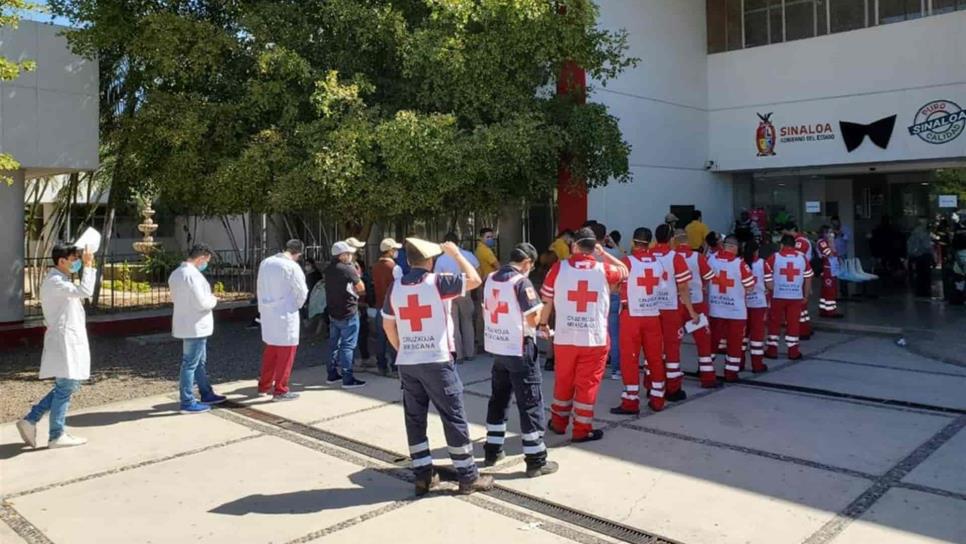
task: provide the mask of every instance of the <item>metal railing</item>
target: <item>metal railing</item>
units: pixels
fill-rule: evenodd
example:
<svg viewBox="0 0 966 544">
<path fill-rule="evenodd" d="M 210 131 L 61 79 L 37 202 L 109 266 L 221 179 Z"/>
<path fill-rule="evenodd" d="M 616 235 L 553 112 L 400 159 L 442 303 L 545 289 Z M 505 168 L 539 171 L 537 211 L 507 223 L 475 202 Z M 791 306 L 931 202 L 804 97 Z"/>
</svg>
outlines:
<svg viewBox="0 0 966 544">
<path fill-rule="evenodd" d="M 138 254 L 107 254 L 98 271 L 101 287 L 97 301 L 87 300 L 88 311 L 92 313 L 117 313 L 167 307 L 171 303 L 168 279 L 171 272 L 180 265 L 182 258 L 165 253 L 149 257 Z M 275 254 L 277 250 L 250 249 L 240 251 L 230 250 L 217 250 L 205 273 L 214 293 L 222 300 L 230 301 L 249 300 L 255 297 L 258 264 L 267 256 Z M 24 270 L 24 302 L 25 318 L 35 318 L 42 315 L 39 297 L 40 286 L 50 270 L 51 262 L 49 258 L 26 258 Z M 318 246 L 306 249 L 306 255 L 321 259 L 328 257 Z"/>
</svg>

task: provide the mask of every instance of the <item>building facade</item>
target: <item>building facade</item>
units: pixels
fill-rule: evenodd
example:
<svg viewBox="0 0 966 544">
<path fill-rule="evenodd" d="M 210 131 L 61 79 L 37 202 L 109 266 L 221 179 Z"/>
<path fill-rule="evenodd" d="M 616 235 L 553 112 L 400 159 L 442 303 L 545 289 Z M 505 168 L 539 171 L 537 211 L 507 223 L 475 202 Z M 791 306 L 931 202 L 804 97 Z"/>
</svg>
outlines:
<svg viewBox="0 0 966 544">
<path fill-rule="evenodd" d="M 642 61 L 605 87 L 591 83 L 592 99 L 606 104 L 619 119 L 625 136 L 633 148 L 630 162 L 634 182 L 590 191 L 587 215 L 627 234 L 637 226 L 655 227 L 669 210 L 687 220 L 690 209 L 700 209 L 712 230 L 728 231 L 740 210 L 754 210 L 766 218 L 787 217 L 814 231 L 837 215 L 854 234 L 851 248 L 861 257 L 867 250 L 861 240 L 887 215 L 907 231 L 918 219 L 944 211 L 930 187 L 939 169 L 966 166 L 966 0 L 600 0 L 602 27 L 628 29 L 632 55 Z"/>
<path fill-rule="evenodd" d="M 98 63 L 73 54 L 62 34 L 63 27 L 23 20 L 18 29 L 0 28 L 0 54 L 12 60 L 34 60 L 38 66 L 35 71 L 22 73 L 17 80 L 0 82 L 0 151 L 11 154 L 23 167 L 17 171 L 8 173 L 13 180 L 12 184 L 0 183 L 0 259 L 5 265 L 0 268 L 0 323 L 23 321 L 25 233 L 24 226 L 25 180 L 58 174 L 94 170 L 98 164 Z"/>
</svg>

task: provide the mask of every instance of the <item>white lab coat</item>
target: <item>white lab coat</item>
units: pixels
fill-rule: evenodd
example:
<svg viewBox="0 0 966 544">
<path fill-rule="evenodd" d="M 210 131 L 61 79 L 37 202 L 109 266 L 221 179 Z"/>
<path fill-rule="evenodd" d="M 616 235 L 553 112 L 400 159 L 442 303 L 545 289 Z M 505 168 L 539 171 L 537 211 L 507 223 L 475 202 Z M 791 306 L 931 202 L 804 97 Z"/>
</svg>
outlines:
<svg viewBox="0 0 966 544">
<path fill-rule="evenodd" d="M 92 296 L 96 280 L 96 271 L 92 268 L 83 268 L 80 285 L 75 285 L 68 276 L 53 267 L 48 273 L 40 288 L 40 297 L 46 328 L 40 371 L 40 378 L 66 378 L 84 381 L 90 377 L 90 353 L 86 327 L 86 316 L 82 300 Z"/>
<path fill-rule="evenodd" d="M 217 306 L 218 299 L 212 294 L 210 285 L 202 273 L 192 264 L 184 261 L 169 277 L 168 281 L 170 293 L 174 307 L 172 319 L 172 337 L 182 339 L 204 338 L 213 335 L 214 322 L 212 310 Z"/>
<path fill-rule="evenodd" d="M 273 346 L 295 346 L 299 344 L 300 320 L 299 310 L 306 301 L 308 293 L 304 272 L 300 266 L 283 254 L 279 253 L 264 260 L 259 267 L 257 283 L 257 294 L 263 343 Z"/>
</svg>

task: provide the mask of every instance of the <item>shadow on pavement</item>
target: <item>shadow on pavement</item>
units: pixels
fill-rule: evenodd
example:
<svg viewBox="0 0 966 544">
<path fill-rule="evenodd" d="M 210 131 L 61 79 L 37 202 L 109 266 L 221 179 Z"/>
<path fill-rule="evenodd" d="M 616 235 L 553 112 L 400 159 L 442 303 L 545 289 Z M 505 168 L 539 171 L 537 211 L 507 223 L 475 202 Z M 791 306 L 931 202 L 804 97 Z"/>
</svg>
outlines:
<svg viewBox="0 0 966 544">
<path fill-rule="evenodd" d="M 150 418 L 167 417 L 180 415 L 178 403 L 173 402 L 153 406 L 152 409 L 127 411 L 95 412 L 76 414 L 67 416 L 67 425 L 71 427 L 99 427 Z"/>
<path fill-rule="evenodd" d="M 369 469 L 365 469 L 349 476 L 350 481 L 360 487 L 325 489 L 316 489 L 277 494 L 253 494 L 224 504 L 212 509 L 210 513 L 239 516 L 250 514 L 309 514 L 323 511 L 379 504 L 392 501 L 413 499 L 411 488 L 392 481 Z"/>
</svg>

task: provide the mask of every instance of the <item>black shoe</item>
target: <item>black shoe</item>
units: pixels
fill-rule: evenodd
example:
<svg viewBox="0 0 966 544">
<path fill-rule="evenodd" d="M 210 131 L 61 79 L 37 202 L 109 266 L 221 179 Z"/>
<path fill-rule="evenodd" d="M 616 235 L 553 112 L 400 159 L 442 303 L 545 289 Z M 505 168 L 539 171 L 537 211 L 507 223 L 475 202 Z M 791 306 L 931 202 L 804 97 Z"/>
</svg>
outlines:
<svg viewBox="0 0 966 544">
<path fill-rule="evenodd" d="M 530 478 L 535 478 L 540 476 L 552 474 L 558 471 L 559 467 L 558 463 L 553 461 L 546 461 L 543 465 L 535 467 L 528 467 L 526 470 L 526 476 Z"/>
<path fill-rule="evenodd" d="M 505 459 L 506 455 L 504 451 L 500 451 L 492 454 L 488 453 L 485 454 L 484 463 L 484 467 L 491 467 L 495 465 L 502 460 Z"/>
<path fill-rule="evenodd" d="M 573 438 L 572 441 L 574 443 L 579 443 L 595 441 L 602 439 L 604 434 L 603 430 L 597 429 L 593 429 L 587 436 L 580 438 Z"/>
<path fill-rule="evenodd" d="M 477 479 L 471 482 L 460 482 L 458 492 L 461 495 L 468 495 L 476 492 L 492 490 L 495 484 L 493 477 L 488 475 L 480 475 Z"/>
<path fill-rule="evenodd" d="M 675 392 L 666 394 L 666 400 L 672 402 L 679 402 L 685 400 L 687 396 L 686 392 L 682 389 Z"/>
<path fill-rule="evenodd" d="M 622 405 L 617 407 L 609 409 L 611 414 L 620 415 L 640 415 L 640 409 L 632 411 L 625 409 Z"/>
<path fill-rule="evenodd" d="M 426 495 L 430 490 L 438 485 L 440 481 L 439 475 L 432 471 L 429 477 L 423 478 L 417 478 L 415 481 L 415 496 L 420 497 Z"/>
<path fill-rule="evenodd" d="M 554 369 L 554 360 L 552 359 L 547 359 L 544 364 L 544 370 L 549 371 L 553 371 Z"/>
</svg>

